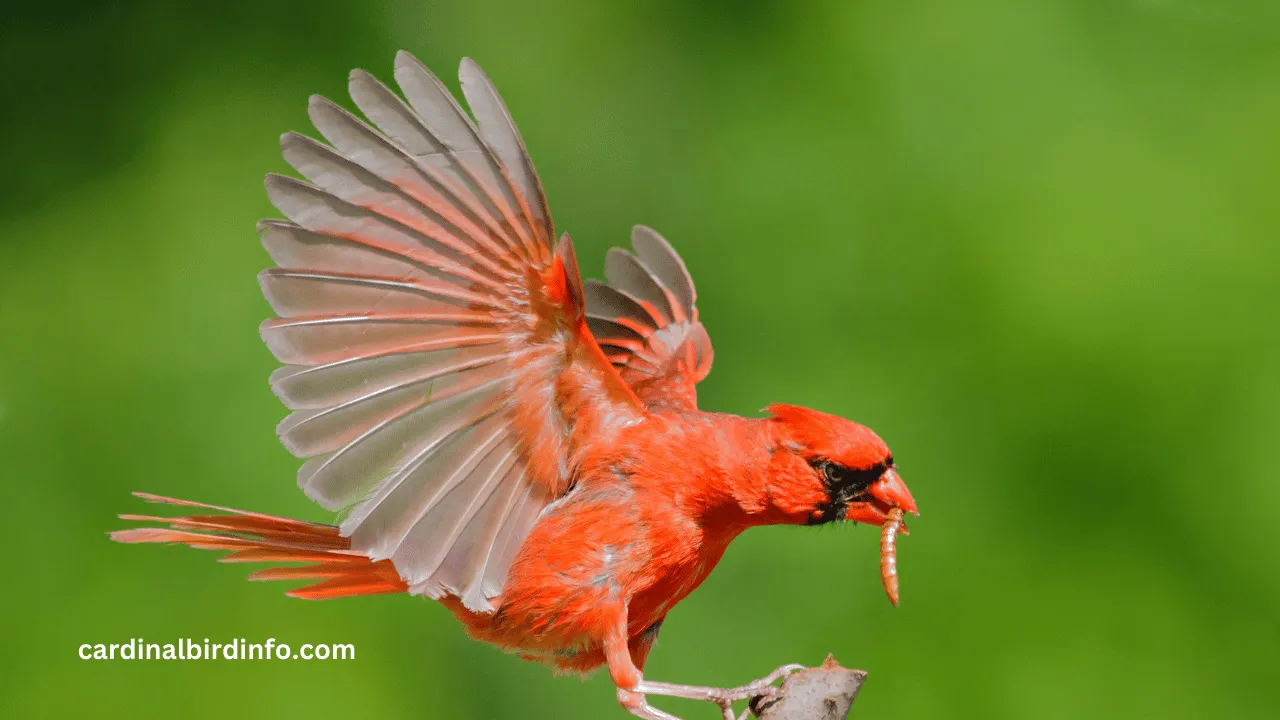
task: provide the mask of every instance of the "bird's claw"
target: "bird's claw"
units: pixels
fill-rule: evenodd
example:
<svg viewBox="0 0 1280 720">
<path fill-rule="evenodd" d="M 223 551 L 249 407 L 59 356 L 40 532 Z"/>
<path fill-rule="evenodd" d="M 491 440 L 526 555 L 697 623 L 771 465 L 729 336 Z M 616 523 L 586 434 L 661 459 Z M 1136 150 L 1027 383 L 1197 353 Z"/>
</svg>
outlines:
<svg viewBox="0 0 1280 720">
<path fill-rule="evenodd" d="M 798 664 L 788 664 L 778 668 L 768 675 L 751 682 L 739 688 L 733 689 L 746 692 L 735 699 L 749 699 L 761 696 L 772 698 L 780 692 L 780 687 L 774 685 L 778 680 L 788 677 L 793 673 L 806 669 L 806 666 Z"/>
</svg>

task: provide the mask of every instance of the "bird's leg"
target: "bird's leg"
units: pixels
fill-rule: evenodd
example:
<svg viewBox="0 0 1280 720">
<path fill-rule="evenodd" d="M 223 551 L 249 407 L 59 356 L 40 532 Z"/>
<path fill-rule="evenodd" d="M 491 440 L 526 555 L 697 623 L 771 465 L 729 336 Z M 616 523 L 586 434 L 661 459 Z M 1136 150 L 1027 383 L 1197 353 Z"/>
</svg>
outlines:
<svg viewBox="0 0 1280 720">
<path fill-rule="evenodd" d="M 620 622 L 615 622 L 602 643 L 611 677 L 618 689 L 617 696 L 620 704 L 635 716 L 648 720 L 680 720 L 674 716 L 650 705 L 645 695 L 651 694 L 712 702 L 719 706 L 724 720 L 738 720 L 733 712 L 732 703 L 762 695 L 771 696 L 776 690 L 772 684 L 778 680 L 804 668 L 804 665 L 792 664 L 781 666 L 766 676 L 736 688 L 718 688 L 646 681 L 633 660 L 628 648 L 626 614 L 622 609 Z"/>
<path fill-rule="evenodd" d="M 611 678 L 617 687 L 617 698 L 620 704 L 632 714 L 644 720 L 680 720 L 680 718 L 651 706 L 642 692 L 638 692 L 634 689 L 643 681 L 643 675 L 633 660 L 628 646 L 626 612 L 624 607 L 620 613 L 621 621 L 615 620 L 603 643 L 607 664 Z"/>
</svg>

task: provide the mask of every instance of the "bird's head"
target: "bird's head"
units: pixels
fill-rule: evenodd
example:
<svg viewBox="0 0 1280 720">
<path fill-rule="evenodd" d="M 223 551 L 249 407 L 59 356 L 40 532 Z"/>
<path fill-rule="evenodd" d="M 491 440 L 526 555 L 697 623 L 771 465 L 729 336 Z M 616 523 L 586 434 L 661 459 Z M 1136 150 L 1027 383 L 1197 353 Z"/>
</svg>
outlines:
<svg viewBox="0 0 1280 720">
<path fill-rule="evenodd" d="M 899 507 L 905 512 L 918 514 L 916 503 L 899 474 L 892 454 L 882 439 L 869 428 L 844 418 L 801 407 L 775 404 L 767 408 L 776 426 L 775 436 L 779 441 L 776 452 L 790 454 L 783 461 L 774 496 L 787 506 L 784 511 L 798 519 L 802 513 L 807 524 L 821 524 L 839 520 L 847 520 L 881 526 L 890 508 Z"/>
</svg>

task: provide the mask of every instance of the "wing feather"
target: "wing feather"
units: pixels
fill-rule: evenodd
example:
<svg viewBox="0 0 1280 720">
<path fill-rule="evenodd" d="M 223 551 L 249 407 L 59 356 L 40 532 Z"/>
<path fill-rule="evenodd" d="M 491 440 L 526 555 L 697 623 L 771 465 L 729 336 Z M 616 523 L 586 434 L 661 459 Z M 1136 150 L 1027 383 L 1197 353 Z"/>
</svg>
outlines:
<svg viewBox="0 0 1280 720">
<path fill-rule="evenodd" d="M 585 290 L 588 316 L 610 320 L 624 325 L 646 335 L 662 326 L 666 322 L 664 318 L 624 291 L 601 282 L 592 280 L 586 283 Z"/>
<path fill-rule="evenodd" d="M 261 272 L 259 283 L 277 316 L 262 323 L 261 335 L 283 366 L 271 375 L 272 388 L 292 412 L 277 428 L 284 446 L 305 460 L 297 478 L 306 495 L 330 510 L 350 510 L 339 531 L 354 552 L 378 562 L 387 558 L 412 592 L 434 596 L 455 594 L 473 611 L 490 611 L 516 552 L 544 507 L 572 485 L 576 461 L 568 450 L 603 425 L 641 420 L 645 409 L 593 341 L 584 312 L 584 292 L 568 238 L 553 252 L 554 231 L 540 182 L 514 124 L 488 78 L 468 60 L 459 72 L 479 128 L 433 75 L 408 53 L 396 58 L 395 75 L 407 102 L 364 71 L 352 71 L 350 94 L 372 125 L 320 96 L 310 99 L 310 117 L 328 144 L 291 132 L 281 138 L 282 155 L 308 182 L 274 174 L 266 177 L 267 196 L 288 219 L 259 223 L 263 245 L 278 266 Z M 593 317 L 589 322 L 622 334 L 627 321 Z M 556 411 L 561 405 L 585 408 L 571 419 Z M 629 340 L 642 343 L 646 335 L 633 332 Z"/>
<path fill-rule="evenodd" d="M 650 269 L 664 288 L 672 293 L 679 307 L 683 310 L 686 316 L 691 316 L 696 300 L 696 291 L 690 274 L 683 261 L 668 242 L 650 227 L 636 225 L 632 232 L 632 246 L 640 260 Z"/>
<path fill-rule="evenodd" d="M 436 248 L 440 255 L 423 258 L 434 266 L 438 266 L 440 257 L 448 258 L 449 262 L 481 268 L 493 278 L 501 278 L 509 269 L 476 248 L 459 229 L 443 217 L 409 196 L 395 184 L 380 177 L 332 148 L 297 133 L 291 132 L 282 136 L 281 147 L 286 161 L 318 187 L 347 202 L 377 213 L 382 217 L 430 239 L 425 245 Z"/>
<path fill-rule="evenodd" d="M 671 301 L 661 283 L 649 268 L 634 255 L 618 248 L 611 248 L 606 254 L 605 275 L 609 283 L 618 289 L 630 295 L 652 312 L 656 312 L 660 321 L 666 325 L 679 319 Z"/>
<path fill-rule="evenodd" d="M 605 352 L 606 356 L 649 410 L 696 410 L 696 385 L 709 373 L 713 357 L 711 342 L 698 316 L 695 287 L 684 262 L 667 241 L 650 228 L 636 225 L 632 234 L 633 254 L 618 248 L 611 249 L 606 256 L 605 273 L 608 284 L 591 281 L 585 285 L 588 323 L 594 337 Z"/>
<path fill-rule="evenodd" d="M 463 578 L 460 586 L 448 587 L 441 581 L 441 588 L 451 591 L 462 599 L 464 606 L 473 611 L 482 611 L 487 604 L 487 599 L 500 591 L 500 583 L 489 581 L 487 577 L 499 536 L 508 525 L 522 493 L 527 489 L 524 480 L 524 468 L 513 462 L 504 470 L 498 486 L 477 512 L 478 522 L 471 522 L 466 525 L 440 570 L 441 575 Z"/>
<path fill-rule="evenodd" d="M 503 215 L 504 219 L 520 238 L 531 259 L 549 258 L 552 236 L 540 238 L 534 236 L 533 215 L 523 197 L 513 189 L 497 156 L 481 137 L 478 130 L 459 106 L 456 100 L 435 75 L 412 54 L 402 51 L 396 55 L 395 76 L 410 105 L 433 132 L 442 152 L 456 158 Z"/>
<path fill-rule="evenodd" d="M 450 151 L 413 108 L 370 74 L 361 70 L 353 70 L 348 84 L 351 96 L 361 111 L 384 133 L 407 149 L 416 159 L 424 173 L 437 178 L 450 195 L 460 200 L 460 207 L 466 207 L 481 216 L 510 250 L 528 260 L 533 256 L 525 255 L 528 246 L 516 232 L 510 210 L 503 205 L 497 204 L 481 178 L 491 176 L 482 167 L 478 167 L 474 158 L 467 158 L 464 153 Z M 397 79 L 402 74 L 397 66 Z"/>
<path fill-rule="evenodd" d="M 461 87 L 476 120 L 482 135 L 506 168 L 516 188 L 522 194 L 531 213 L 531 217 L 545 242 L 549 242 L 555 235 L 544 191 L 522 138 L 510 114 L 491 81 L 475 62 L 464 57 L 460 70 Z"/>
</svg>

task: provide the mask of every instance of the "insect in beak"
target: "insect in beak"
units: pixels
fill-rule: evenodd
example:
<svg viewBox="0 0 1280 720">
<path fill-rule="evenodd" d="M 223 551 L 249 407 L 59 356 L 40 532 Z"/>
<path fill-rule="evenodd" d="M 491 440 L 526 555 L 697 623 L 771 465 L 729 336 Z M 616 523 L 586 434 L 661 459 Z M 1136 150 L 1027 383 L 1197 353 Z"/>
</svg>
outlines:
<svg viewBox="0 0 1280 720">
<path fill-rule="evenodd" d="M 879 479 L 870 485 L 864 493 L 868 500 L 849 502 L 845 516 L 846 520 L 878 526 L 883 525 L 891 508 L 901 508 L 903 511 L 918 515 L 917 505 L 909 491 L 894 467 L 890 467 L 883 472 Z M 904 523 L 902 527 L 902 534 L 908 534 Z"/>
</svg>

